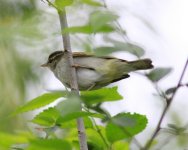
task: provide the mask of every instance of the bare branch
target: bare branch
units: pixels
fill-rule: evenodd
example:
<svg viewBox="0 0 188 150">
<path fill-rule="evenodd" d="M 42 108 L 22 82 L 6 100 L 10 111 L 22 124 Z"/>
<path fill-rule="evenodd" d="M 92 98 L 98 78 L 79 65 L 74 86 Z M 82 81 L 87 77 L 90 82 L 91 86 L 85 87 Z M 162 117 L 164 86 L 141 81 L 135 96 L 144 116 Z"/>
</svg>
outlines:
<svg viewBox="0 0 188 150">
<path fill-rule="evenodd" d="M 64 33 L 63 35 L 62 33 L 62 38 L 64 46 L 64 51 L 67 52 L 68 56 L 68 59 L 67 57 L 70 66 L 71 77 L 70 78 L 71 91 L 76 94 L 79 95 L 79 91 L 77 81 L 76 71 L 75 67 L 71 67 L 74 64 L 73 59 L 72 53 L 71 49 L 70 38 L 68 33 Z M 77 126 L 79 139 L 80 145 L 80 150 L 88 150 L 86 137 L 84 123 L 82 118 L 78 118 L 77 121 Z M 67 24 L 66 13 L 65 9 L 62 11 L 58 11 L 61 27 L 62 32 L 65 29 L 63 28 L 67 28 L 68 25 Z M 81 105 L 80 108 L 81 110 Z"/>
<path fill-rule="evenodd" d="M 142 150 L 146 150 L 150 149 L 152 143 L 154 139 L 157 135 L 160 129 L 161 129 L 161 125 L 166 113 L 170 106 L 179 88 L 181 87 L 182 83 L 181 83 L 183 78 L 188 65 L 188 58 L 187 60 L 184 67 L 179 80 L 177 85 L 173 93 L 172 92 L 172 96 L 170 98 L 166 99 L 166 103 L 167 102 L 165 107 L 160 118 L 155 131 L 154 132 L 152 136 L 148 142 Z"/>
</svg>

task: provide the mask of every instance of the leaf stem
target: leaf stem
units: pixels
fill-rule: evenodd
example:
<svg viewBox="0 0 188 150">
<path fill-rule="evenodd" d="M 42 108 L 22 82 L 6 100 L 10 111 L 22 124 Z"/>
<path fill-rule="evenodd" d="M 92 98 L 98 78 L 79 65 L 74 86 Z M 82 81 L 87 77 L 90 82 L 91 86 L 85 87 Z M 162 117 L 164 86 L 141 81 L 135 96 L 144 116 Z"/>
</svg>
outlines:
<svg viewBox="0 0 188 150">
<path fill-rule="evenodd" d="M 94 118 L 92 116 L 91 118 L 92 120 L 96 129 L 96 130 L 100 136 L 107 148 L 109 148 L 110 147 L 108 143 L 105 138 L 101 132 L 101 131 L 98 126 Z"/>
</svg>

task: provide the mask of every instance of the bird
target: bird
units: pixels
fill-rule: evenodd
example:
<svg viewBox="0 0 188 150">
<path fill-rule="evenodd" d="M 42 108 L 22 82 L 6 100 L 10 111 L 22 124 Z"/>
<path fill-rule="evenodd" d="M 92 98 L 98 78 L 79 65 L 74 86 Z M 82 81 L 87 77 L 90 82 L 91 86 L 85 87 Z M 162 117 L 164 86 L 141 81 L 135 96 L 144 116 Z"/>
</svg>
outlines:
<svg viewBox="0 0 188 150">
<path fill-rule="evenodd" d="M 50 54 L 48 58 L 47 62 L 41 65 L 42 67 L 46 67 L 48 68 L 53 72 L 57 79 L 59 79 L 65 87 L 70 88 L 70 81 L 71 77 L 70 70 L 71 67 L 75 67 L 76 69 L 77 81 L 79 90 L 82 91 L 94 90 L 99 89 L 108 85 L 126 78 L 130 77 L 129 73 L 134 71 L 152 69 L 153 67 L 151 59 L 141 59 L 132 61 L 128 61 L 123 59 L 115 58 L 117 57 L 105 56 L 100 56 L 89 54 L 87 54 L 83 52 L 72 52 L 73 60 L 74 65 L 70 66 L 68 62 L 68 51 L 64 51 L 60 50 L 62 51 L 56 51 Z"/>
</svg>

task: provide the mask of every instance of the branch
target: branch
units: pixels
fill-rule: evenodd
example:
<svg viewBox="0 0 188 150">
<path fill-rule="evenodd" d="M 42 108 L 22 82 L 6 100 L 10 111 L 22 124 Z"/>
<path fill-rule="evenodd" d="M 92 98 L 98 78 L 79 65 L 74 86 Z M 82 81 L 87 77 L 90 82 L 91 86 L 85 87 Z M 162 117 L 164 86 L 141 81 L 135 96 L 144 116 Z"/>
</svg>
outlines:
<svg viewBox="0 0 188 150">
<path fill-rule="evenodd" d="M 71 77 L 70 78 L 71 91 L 76 94 L 79 95 L 79 91 L 77 82 L 77 78 L 76 71 L 75 67 L 71 67 L 74 64 L 73 59 L 72 53 L 71 49 L 70 38 L 68 33 L 64 33 L 63 35 L 62 33 L 62 38 L 64 46 L 64 51 L 67 52 L 68 56 L 68 59 L 67 57 L 70 66 Z M 84 123 L 82 118 L 78 118 L 77 121 L 78 137 L 79 135 L 80 150 L 88 150 L 86 137 Z M 65 9 L 62 11 L 58 11 L 61 27 L 62 32 L 65 29 L 63 28 L 67 28 L 68 25 L 67 24 L 66 13 Z"/>
<path fill-rule="evenodd" d="M 71 47 L 69 34 L 67 33 L 63 33 L 62 31 L 62 37 L 64 48 L 64 52 L 67 53 L 67 61 L 69 65 L 70 69 L 70 85 L 72 93 L 78 95 L 79 97 L 79 91 L 78 87 L 76 71 L 75 67 L 72 67 L 74 63 L 72 53 Z M 80 145 L 80 150 L 88 150 L 86 137 L 84 124 L 83 119 L 84 118 L 78 118 L 77 121 L 78 136 Z M 67 22 L 66 12 L 65 8 L 62 10 L 61 10 L 51 2 L 48 0 L 46 0 L 50 6 L 54 7 L 58 12 L 61 27 L 61 31 L 68 27 Z M 81 106 L 80 105 L 80 110 L 82 110 Z"/>
<path fill-rule="evenodd" d="M 166 101 L 167 103 L 164 109 L 157 125 L 156 129 L 153 134 L 149 141 L 148 142 L 143 149 L 143 150 L 147 150 L 150 149 L 151 145 L 153 141 L 157 135 L 160 129 L 161 129 L 161 125 L 166 113 L 167 113 L 167 111 L 169 108 L 178 90 L 181 86 L 182 84 L 182 80 L 184 76 L 186 69 L 188 66 L 188 58 L 187 60 L 184 67 L 179 80 L 177 85 L 171 97 L 170 98 L 166 98 Z"/>
</svg>

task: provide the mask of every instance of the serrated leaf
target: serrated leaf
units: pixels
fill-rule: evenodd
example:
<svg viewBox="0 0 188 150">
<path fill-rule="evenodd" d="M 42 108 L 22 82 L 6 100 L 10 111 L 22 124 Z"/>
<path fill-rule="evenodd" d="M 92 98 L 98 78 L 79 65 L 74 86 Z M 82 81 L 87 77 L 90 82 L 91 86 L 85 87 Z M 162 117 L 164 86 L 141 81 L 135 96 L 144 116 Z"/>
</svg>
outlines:
<svg viewBox="0 0 188 150">
<path fill-rule="evenodd" d="M 113 117 L 111 121 L 109 121 L 106 127 L 106 135 L 109 141 L 112 143 L 116 141 L 131 137 L 145 129 L 145 128 L 147 124 L 147 119 L 144 115 L 136 114 L 125 113 L 121 113 Z M 115 135 L 117 136 L 114 136 Z"/>
<path fill-rule="evenodd" d="M 27 146 L 27 150 L 72 150 L 71 146 L 68 141 L 57 139 L 38 139 L 34 140 L 31 140 L 31 141 L 28 147 Z"/>
<path fill-rule="evenodd" d="M 64 92 L 58 92 L 50 93 L 46 93 L 31 100 L 27 103 L 19 108 L 18 108 L 14 114 L 16 114 L 26 112 L 31 111 L 38 108 L 45 106 L 51 103 L 59 98 L 60 98 L 66 95 L 66 94 L 65 90 Z"/>
<path fill-rule="evenodd" d="M 121 100 L 124 98 L 118 93 L 117 88 L 118 87 L 113 87 L 111 88 L 102 88 L 98 90 L 86 91 L 82 91 L 81 94 L 81 98 L 85 103 L 89 105 L 108 101 L 114 101 Z"/>
<path fill-rule="evenodd" d="M 43 111 L 34 117 L 35 118 L 31 120 L 32 122 L 43 126 L 50 127 L 55 126 L 57 120 L 60 116 L 60 114 L 56 109 L 51 107 L 52 108 L 49 108 Z"/>
<path fill-rule="evenodd" d="M 66 7 L 67 6 L 69 6 L 73 4 L 74 0 L 55 0 L 55 5 L 60 9 L 62 9 Z"/>
<path fill-rule="evenodd" d="M 169 74 L 172 70 L 172 68 L 156 68 L 154 69 L 150 72 L 147 74 L 147 76 L 151 81 L 156 82 L 157 82 Z"/>
</svg>

